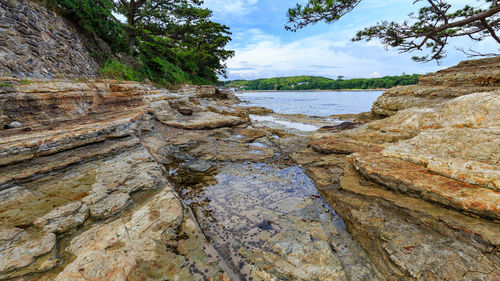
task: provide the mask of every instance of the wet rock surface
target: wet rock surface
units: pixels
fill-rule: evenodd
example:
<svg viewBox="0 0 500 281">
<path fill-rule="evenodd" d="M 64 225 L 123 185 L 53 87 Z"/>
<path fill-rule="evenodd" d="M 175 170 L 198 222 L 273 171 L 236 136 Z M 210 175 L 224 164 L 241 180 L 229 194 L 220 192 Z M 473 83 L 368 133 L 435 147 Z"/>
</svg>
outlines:
<svg viewBox="0 0 500 281">
<path fill-rule="evenodd" d="M 190 210 L 167 182 L 167 171 L 162 162 L 155 159 L 161 152 L 152 153 L 140 142 L 150 139 L 162 140 L 157 133 L 168 129 L 150 115 L 154 102 L 169 100 L 175 103 L 200 95 L 209 96 L 218 92 L 207 87 L 193 87 L 183 90 L 183 96 L 136 83 L 110 81 L 66 82 L 39 82 L 23 86 L 13 79 L 11 87 L 0 94 L 0 98 L 3 102 L 0 111 L 5 121 L 20 120 L 33 130 L 29 131 L 13 128 L 0 131 L 2 156 L 0 167 L 0 219 L 1 245 L 0 280 L 17 277 L 26 280 L 167 280 L 230 280 L 226 272 L 220 267 L 216 252 L 206 240 Z M 211 169 L 211 163 L 195 159 L 189 166 L 192 171 L 203 173 Z M 210 112 L 201 102 L 198 112 Z M 65 108 L 66 110 L 49 111 L 43 108 Z M 24 112 L 32 112 L 34 116 L 26 116 Z M 172 157 L 169 151 L 165 156 Z M 188 131 L 180 130 L 184 134 Z"/>
<path fill-rule="evenodd" d="M 280 156 L 270 163 L 255 163 L 256 159 L 235 163 L 220 162 L 216 164 L 217 170 L 206 174 L 195 182 L 182 171 L 182 164 L 172 168 L 171 178 L 178 186 L 181 196 L 194 212 L 203 231 L 229 268 L 234 280 L 330 280 L 377 279 L 365 255 L 351 238 L 342 221 L 318 194 L 314 185 L 298 166 L 283 163 L 279 164 L 270 164 L 279 160 Z"/>
</svg>

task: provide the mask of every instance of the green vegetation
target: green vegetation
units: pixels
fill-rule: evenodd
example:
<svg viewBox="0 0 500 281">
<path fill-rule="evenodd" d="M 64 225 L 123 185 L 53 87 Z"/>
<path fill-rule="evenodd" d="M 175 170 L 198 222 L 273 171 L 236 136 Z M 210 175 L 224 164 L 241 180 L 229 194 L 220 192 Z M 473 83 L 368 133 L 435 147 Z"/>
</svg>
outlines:
<svg viewBox="0 0 500 281">
<path fill-rule="evenodd" d="M 164 85 L 187 83 L 200 84 L 210 84 L 219 83 L 218 75 L 226 76 L 224 61 L 233 56 L 235 52 L 225 49 L 231 34 L 227 26 L 211 21 L 212 11 L 201 7 L 203 1 L 199 0 L 92 0 L 37 0 L 50 8 L 58 12 L 77 24 L 94 42 L 89 48 L 92 54 L 101 64 L 100 72 L 105 78 L 141 81 L 146 79 Z M 116 12 L 125 16 L 127 23 L 121 23 L 113 16 L 112 12 Z"/>
<path fill-rule="evenodd" d="M 327 90 L 350 89 L 369 89 L 388 88 L 403 85 L 412 85 L 417 83 L 420 75 L 416 74 L 411 75 L 389 76 L 380 78 L 358 79 L 351 79 L 343 80 L 343 76 L 339 76 L 337 80 L 322 77 L 312 76 L 304 76 L 286 77 L 251 80 L 240 80 L 228 81 L 224 83 L 224 86 L 230 88 L 238 88 L 246 90 Z"/>
<path fill-rule="evenodd" d="M 352 41 L 369 40 L 375 38 L 379 39 L 388 47 L 394 47 L 403 52 L 408 52 L 428 50 L 428 54 L 413 57 L 414 61 L 425 62 L 435 60 L 439 62 L 446 54 L 446 46 L 452 37 L 468 37 L 475 41 L 480 41 L 486 38 L 492 38 L 500 45 L 500 37 L 496 34 L 500 29 L 500 2 L 496 0 L 470 0 L 470 4 L 481 8 L 475 8 L 468 5 L 461 9 L 455 9 L 445 0 L 414 0 L 413 5 L 425 3 L 428 5 L 420 8 L 417 13 L 410 14 L 409 19 L 401 23 L 384 21 L 358 32 Z M 295 31 L 308 25 L 323 21 L 329 23 L 335 22 L 353 10 L 362 0 L 310 0 L 304 5 L 297 4 L 295 8 L 289 9 L 288 13 L 289 21 L 288 30 Z M 470 56 L 491 56 L 499 54 L 483 54 L 470 50 L 461 50 Z"/>
<path fill-rule="evenodd" d="M 132 68 L 118 60 L 107 61 L 100 69 L 100 74 L 107 78 L 111 79 L 120 80 L 139 81 L 141 80 L 138 73 L 133 70 Z"/>
<path fill-rule="evenodd" d="M 31 81 L 25 78 L 26 79 L 21 80 L 20 83 L 22 85 L 28 85 L 32 83 Z"/>
</svg>

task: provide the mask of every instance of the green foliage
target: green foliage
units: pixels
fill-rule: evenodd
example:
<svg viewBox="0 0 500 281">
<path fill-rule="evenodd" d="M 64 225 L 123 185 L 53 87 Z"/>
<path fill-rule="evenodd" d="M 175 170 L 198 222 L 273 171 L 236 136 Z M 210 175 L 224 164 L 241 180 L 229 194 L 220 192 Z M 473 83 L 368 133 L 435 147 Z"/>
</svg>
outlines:
<svg viewBox="0 0 500 281">
<path fill-rule="evenodd" d="M 110 45 L 111 49 L 115 52 L 125 51 L 126 45 L 125 41 L 126 37 L 122 24 L 113 17 L 112 12 L 114 6 L 111 0 L 51 0 L 53 1 L 57 1 L 57 5 L 65 16 L 75 21 L 86 30 L 96 35 Z"/>
<path fill-rule="evenodd" d="M 142 80 L 139 73 L 138 73 L 133 69 L 127 65 L 117 60 L 113 60 L 104 63 L 100 70 L 100 74 L 104 77 L 110 79 L 119 80 L 140 81 Z"/>
<path fill-rule="evenodd" d="M 388 76 L 380 78 L 358 79 L 350 79 L 346 80 L 340 79 L 335 80 L 323 77 L 308 76 L 283 77 L 266 79 L 248 80 L 240 80 L 228 81 L 224 83 L 224 86 L 230 88 L 238 88 L 246 90 L 326 90 L 349 89 L 369 89 L 388 88 L 396 86 L 409 85 L 417 84 L 419 75 L 415 74 L 412 75 Z"/>
<path fill-rule="evenodd" d="M 168 84 L 172 83 L 176 84 L 183 83 L 190 83 L 190 75 L 176 65 L 180 65 L 180 59 L 171 39 L 164 37 L 153 36 L 151 35 L 139 41 L 139 52 L 140 56 L 139 58 L 143 65 L 141 70 L 145 77 L 160 84 Z"/>
<path fill-rule="evenodd" d="M 226 77 L 226 65 L 222 63 L 234 55 L 234 51 L 226 50 L 224 48 L 229 42 L 231 33 L 227 26 L 214 22 L 209 19 L 213 14 L 210 10 L 194 6 L 183 5 L 174 11 L 177 21 L 166 26 L 165 31 L 168 35 L 177 45 L 180 50 L 180 58 L 184 70 L 192 75 L 200 77 L 213 82 L 217 82 L 217 74 Z"/>
<path fill-rule="evenodd" d="M 19 84 L 24 85 L 28 85 L 32 83 L 31 81 L 25 78 L 19 82 L 21 83 Z"/>
<path fill-rule="evenodd" d="M 500 3 L 495 0 L 476 0 L 477 8 L 467 5 L 463 8 L 458 10 L 452 9 L 452 5 L 445 0 L 414 0 L 412 4 L 419 4 L 423 2 L 428 5 L 420 8 L 417 13 L 410 14 L 409 19 L 401 23 L 383 21 L 358 32 L 352 41 L 380 39 L 385 46 L 396 48 L 402 52 L 427 51 L 427 55 L 413 56 L 414 61 L 425 62 L 434 60 L 438 62 L 446 56 L 446 47 L 451 37 L 468 37 L 475 41 L 481 41 L 487 38 L 492 38 L 500 45 L 500 37 L 496 34 L 500 29 Z M 298 4 L 288 12 L 289 22 L 285 29 L 295 31 L 308 25 L 323 21 L 331 23 L 336 21 L 353 10 L 362 0 L 308 0 L 307 4 L 303 5 Z M 469 51 L 461 50 L 470 56 L 490 56 L 499 54 L 481 54 L 469 49 Z"/>
<path fill-rule="evenodd" d="M 233 56 L 235 52 L 223 49 L 231 39 L 229 30 L 227 26 L 211 21 L 212 12 L 201 7 L 203 0 L 36 0 L 56 10 L 75 22 L 82 28 L 106 42 L 111 48 L 112 54 L 103 50 L 91 50 L 91 54 L 101 61 L 105 61 L 100 70 L 102 75 L 107 78 L 123 80 L 133 80 L 137 81 L 147 79 L 164 85 L 185 83 L 206 84 L 218 83 L 218 75 L 226 76 L 224 61 Z M 128 19 L 126 24 L 121 23 L 113 16 L 112 11 L 120 13 Z M 116 57 L 121 57 L 129 63 L 120 62 Z"/>
</svg>

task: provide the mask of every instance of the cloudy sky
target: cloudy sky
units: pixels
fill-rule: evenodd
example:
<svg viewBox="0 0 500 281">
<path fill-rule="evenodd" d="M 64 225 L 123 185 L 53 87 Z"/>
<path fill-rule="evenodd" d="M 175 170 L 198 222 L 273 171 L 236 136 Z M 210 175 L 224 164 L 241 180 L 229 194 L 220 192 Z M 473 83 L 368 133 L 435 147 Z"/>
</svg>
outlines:
<svg viewBox="0 0 500 281">
<path fill-rule="evenodd" d="M 387 50 L 378 42 L 349 42 L 356 32 L 381 20 L 403 21 L 410 12 L 414 11 L 413 0 L 364 0 L 354 11 L 335 23 L 330 25 L 322 23 L 307 27 L 294 33 L 285 30 L 284 26 L 287 21 L 286 10 L 298 2 L 305 3 L 305 0 L 205 0 L 205 6 L 214 11 L 214 20 L 229 26 L 233 34 L 233 40 L 227 48 L 237 51 L 235 57 L 227 62 L 229 79 L 250 79 L 300 75 L 314 75 L 330 77 L 341 75 L 350 78 L 378 77 L 388 75 L 399 75 L 403 73 L 427 73 L 451 66 L 466 58 L 464 54 L 455 50 L 455 46 L 468 48 L 473 46 L 475 50 L 489 52 L 495 51 L 497 47 L 494 41 L 472 42 L 467 39 L 454 40 L 448 48 L 449 52 L 448 57 L 439 66 L 434 62 L 424 64 L 413 62 L 408 54 L 401 54 L 396 50 Z M 467 0 L 449 0 L 455 7 L 462 7 L 467 4 L 476 6 L 485 1 Z"/>
</svg>

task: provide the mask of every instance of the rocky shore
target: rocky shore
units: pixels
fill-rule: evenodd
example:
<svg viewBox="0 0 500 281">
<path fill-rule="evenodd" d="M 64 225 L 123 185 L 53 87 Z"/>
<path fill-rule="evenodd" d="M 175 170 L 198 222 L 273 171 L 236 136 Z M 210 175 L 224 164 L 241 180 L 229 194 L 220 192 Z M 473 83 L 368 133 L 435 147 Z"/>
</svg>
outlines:
<svg viewBox="0 0 500 281">
<path fill-rule="evenodd" d="M 251 121 L 250 114 L 268 116 L 272 113 L 263 109 L 240 107 L 234 94 L 208 86 L 186 86 L 176 90 L 166 90 L 139 83 L 102 80 L 76 81 L 25 81 L 13 78 L 1 78 L 0 94 L 0 280 L 497 280 L 500 275 L 500 190 L 500 90 L 500 58 L 464 62 L 456 67 L 423 77 L 420 85 L 393 89 L 381 96 L 369 114 L 338 116 L 320 120 L 314 117 L 277 115 L 271 116 L 324 127 L 318 131 L 297 134 L 292 130 L 263 126 Z M 332 118 L 349 120 L 349 123 L 331 122 Z"/>
</svg>

